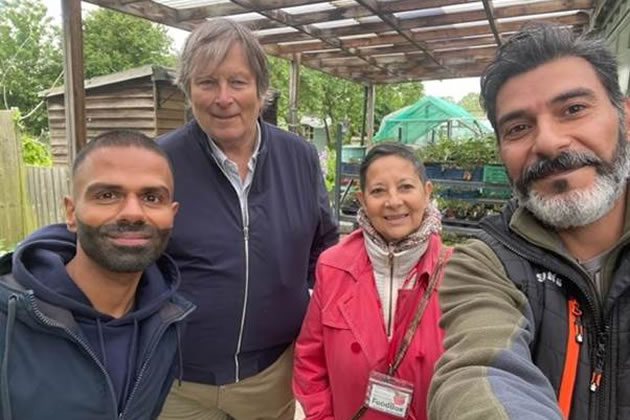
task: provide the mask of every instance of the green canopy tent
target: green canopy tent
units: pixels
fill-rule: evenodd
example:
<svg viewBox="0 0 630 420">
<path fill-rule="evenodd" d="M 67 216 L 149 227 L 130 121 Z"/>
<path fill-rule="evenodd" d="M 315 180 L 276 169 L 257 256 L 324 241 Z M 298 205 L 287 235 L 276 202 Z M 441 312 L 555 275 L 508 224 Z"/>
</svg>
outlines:
<svg viewBox="0 0 630 420">
<path fill-rule="evenodd" d="M 461 138 L 480 137 L 492 133 L 491 129 L 474 116 L 458 105 L 435 96 L 425 96 L 413 104 L 391 113 L 384 117 L 378 131 L 372 140 L 376 143 L 387 140 L 398 140 L 406 144 L 421 146 L 444 136 L 451 138 Z"/>
</svg>

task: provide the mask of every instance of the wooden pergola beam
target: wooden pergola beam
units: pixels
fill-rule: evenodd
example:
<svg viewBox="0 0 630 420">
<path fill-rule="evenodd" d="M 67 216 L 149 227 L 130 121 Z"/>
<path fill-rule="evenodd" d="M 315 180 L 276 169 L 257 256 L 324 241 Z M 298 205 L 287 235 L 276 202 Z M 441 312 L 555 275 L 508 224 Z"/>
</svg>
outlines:
<svg viewBox="0 0 630 420">
<path fill-rule="evenodd" d="M 341 3 L 333 3 L 334 9 L 325 10 L 314 12 L 308 12 L 292 15 L 292 20 L 295 25 L 306 25 L 315 23 L 326 22 L 349 19 L 358 19 L 374 15 L 371 11 L 365 7 L 351 3 L 347 4 Z M 416 0 L 394 0 L 380 5 L 380 11 L 388 13 L 395 13 L 440 7 L 451 5 L 471 3 L 479 0 L 427 0 L 420 3 Z M 183 19 L 197 18 L 195 19 L 222 16 L 226 15 L 219 15 L 216 10 L 208 10 L 209 16 L 206 12 L 206 9 L 213 9 L 213 6 L 204 6 L 204 7 L 182 10 L 179 17 Z M 247 21 L 247 25 L 257 30 L 259 30 L 281 27 L 277 22 L 266 19 L 254 19 Z"/>
<path fill-rule="evenodd" d="M 422 50 L 424 54 L 437 64 L 449 70 L 439 59 L 435 57 L 429 46 L 422 42 L 413 39 L 413 34 L 408 30 L 401 30 L 400 19 L 390 12 L 385 12 L 381 10 L 379 3 L 375 0 L 354 0 L 363 6 L 390 26 L 392 30 L 396 32 L 408 42 L 420 50 Z"/>
<path fill-rule="evenodd" d="M 502 42 L 500 35 L 497 28 L 496 23 L 494 16 L 494 10 L 492 4 L 490 4 L 490 0 L 482 0 L 483 5 L 486 16 L 490 27 L 494 36 L 497 46 L 501 46 Z"/>
<path fill-rule="evenodd" d="M 292 27 L 305 36 L 317 38 L 327 43 L 334 48 L 339 48 L 346 51 L 349 55 L 355 56 L 369 65 L 379 67 L 379 64 L 369 57 L 365 57 L 353 51 L 347 50 L 335 37 L 328 37 L 323 35 L 324 31 L 312 25 L 292 25 L 291 15 L 279 9 L 273 10 L 262 10 L 256 9 L 256 12 L 265 16 L 270 19 L 272 19 L 282 23 L 286 26 Z M 234 2 L 243 6 L 252 5 L 253 1 L 243 0 L 231 0 Z M 387 72 L 387 69 L 381 68 L 383 71 Z"/>
<path fill-rule="evenodd" d="M 505 6 L 495 9 L 496 19 L 507 18 L 521 18 L 543 14 L 562 12 L 568 9 L 588 9 L 592 4 L 592 0 L 546 0 L 541 2 L 515 6 Z M 402 19 L 398 19 L 399 30 L 432 27 L 482 21 L 487 24 L 484 10 L 456 13 L 446 13 L 438 15 Z M 368 33 L 378 33 L 392 31 L 390 24 L 382 22 L 375 22 L 357 25 L 350 25 L 338 28 L 322 29 L 320 35 L 325 38 L 336 38 L 359 35 Z M 283 34 L 263 35 L 258 38 L 262 44 L 270 43 L 293 42 L 309 40 L 309 36 L 292 33 L 293 34 Z"/>
<path fill-rule="evenodd" d="M 477 25 L 461 28 L 444 28 L 434 29 L 413 33 L 414 39 L 427 42 L 456 40 L 467 37 L 476 36 L 491 36 L 491 31 L 486 23 L 481 23 Z M 325 50 L 329 47 L 325 43 L 315 40 L 307 43 L 271 44 L 264 45 L 265 50 L 270 54 L 277 56 L 287 57 L 296 52 L 308 53 Z M 385 35 L 379 35 L 367 38 L 360 38 L 344 40 L 341 41 L 344 46 L 349 48 L 375 47 L 380 45 L 399 44 L 403 43 L 404 38 L 397 34 L 389 34 Z M 554 17 L 546 20 L 566 25 L 583 25 L 588 23 L 588 15 L 584 13 L 575 13 L 577 14 Z M 501 33 L 510 32 L 515 32 L 523 25 L 524 21 L 512 21 L 508 22 L 498 22 L 498 28 Z"/>
</svg>

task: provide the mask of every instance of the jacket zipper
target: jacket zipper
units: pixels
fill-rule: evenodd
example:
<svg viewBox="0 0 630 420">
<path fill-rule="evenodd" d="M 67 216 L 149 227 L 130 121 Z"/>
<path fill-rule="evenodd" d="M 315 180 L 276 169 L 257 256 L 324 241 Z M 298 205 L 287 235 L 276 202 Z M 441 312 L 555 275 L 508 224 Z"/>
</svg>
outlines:
<svg viewBox="0 0 630 420">
<path fill-rule="evenodd" d="M 568 279 L 580 290 L 587 301 L 589 307 L 594 313 L 594 321 L 597 331 L 602 331 L 602 317 L 601 310 L 598 304 L 596 304 L 592 297 L 592 290 L 585 289 L 583 286 L 573 281 L 572 276 L 568 274 L 562 266 L 557 266 L 553 262 L 549 263 L 544 263 L 539 261 L 525 250 L 518 249 L 511 244 L 510 244 L 508 240 L 490 224 L 483 224 L 490 234 L 504 246 L 513 252 L 529 261 L 546 266 L 546 267 L 564 275 Z M 586 280 L 586 284 L 591 284 L 591 280 L 583 273 L 577 270 L 576 271 Z"/>
<path fill-rule="evenodd" d="M 238 358 L 241 350 L 247 306 L 249 286 L 249 218 L 247 205 L 245 208 L 241 208 L 243 232 L 245 260 L 245 288 L 244 293 L 242 313 L 237 344 L 234 356 L 235 368 L 235 383 L 240 382 L 240 366 Z M 232 187 L 237 196 L 239 207 L 241 207 L 241 203 L 239 191 L 237 189 L 232 183 L 229 176 L 221 164 L 211 151 L 208 152 L 219 169 L 221 171 Z M 253 182 L 255 173 L 254 172 L 250 185 L 250 189 Z M 248 190 L 247 195 L 248 197 L 249 192 Z"/>
<path fill-rule="evenodd" d="M 237 384 L 240 380 L 240 367 L 238 357 L 241 350 L 244 328 L 248 298 L 249 280 L 249 230 L 248 225 L 244 219 L 243 235 L 244 239 L 245 265 L 245 286 L 243 302 L 242 314 L 236 352 L 234 356 L 235 364 L 235 381 Z M 246 213 L 247 209 L 245 209 Z"/>
<path fill-rule="evenodd" d="M 28 291 L 27 296 L 29 300 L 30 306 L 33 310 L 33 312 L 39 321 L 48 326 L 51 327 L 59 328 L 68 334 L 90 357 L 98 367 L 105 378 L 110 391 L 114 416 L 120 418 L 120 413 L 118 413 L 118 405 L 115 399 L 115 394 L 111 380 L 109 375 L 95 354 L 84 340 L 73 332 L 67 327 L 53 320 L 46 316 L 37 308 L 37 304 L 34 295 L 32 291 Z"/>
<path fill-rule="evenodd" d="M 165 322 L 155 336 L 156 338 L 152 344 L 148 354 L 144 361 L 137 377 L 135 381 L 134 386 L 125 404 L 125 407 L 123 411 L 119 416 L 119 420 L 123 420 L 138 389 L 150 362 L 160 342 L 163 335 L 168 328 L 175 323 L 181 321 L 189 314 L 193 311 L 193 308 L 191 307 L 178 316 L 169 321 Z"/>
<path fill-rule="evenodd" d="M 593 393 L 599 391 L 601 386 L 603 377 L 606 370 L 605 361 L 606 357 L 609 326 L 608 320 L 604 322 L 599 305 L 595 303 L 591 294 L 593 290 L 586 290 L 580 285 L 573 281 L 571 276 L 566 273 L 563 267 L 557 266 L 552 262 L 543 264 L 544 266 L 564 275 L 568 279 L 581 291 L 594 315 L 593 320 L 596 332 L 593 336 L 596 343 L 596 351 L 591 354 L 591 363 L 593 367 L 591 374 L 589 389 Z M 509 244 L 507 240 L 503 237 L 502 233 L 497 231 L 492 225 L 485 223 L 483 225 L 491 235 L 504 246 L 516 254 L 530 261 L 536 261 L 526 251 L 522 251 Z M 597 398 L 598 402 L 597 406 L 600 408 L 604 406 L 603 392 L 599 392 Z M 589 417 L 594 418 L 595 413 L 598 408 L 592 406 L 590 412 Z M 585 278 L 586 284 L 590 285 L 592 280 Z M 583 278 L 585 275 L 578 271 Z"/>
<path fill-rule="evenodd" d="M 393 305 L 393 294 L 394 272 L 394 254 L 391 248 L 388 255 L 389 267 L 390 265 L 389 298 L 389 307 L 387 323 L 387 335 L 388 339 L 390 338 L 391 330 L 392 317 Z"/>
</svg>

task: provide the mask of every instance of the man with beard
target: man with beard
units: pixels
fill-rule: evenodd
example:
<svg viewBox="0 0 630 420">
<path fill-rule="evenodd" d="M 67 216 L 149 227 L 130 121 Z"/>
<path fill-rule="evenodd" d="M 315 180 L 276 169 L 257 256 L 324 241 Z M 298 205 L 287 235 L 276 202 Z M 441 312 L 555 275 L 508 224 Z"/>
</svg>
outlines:
<svg viewBox="0 0 630 420">
<path fill-rule="evenodd" d="M 481 77 L 481 96 L 498 140 L 498 148 L 517 197 L 500 214 L 481 221 L 481 237 L 457 248 L 449 261 L 440 291 L 445 351 L 437 366 L 429 397 L 429 415 L 432 420 L 545 419 L 630 419 L 630 344 L 630 219 L 626 179 L 630 171 L 627 140 L 629 103 L 618 87 L 616 62 L 602 40 L 590 34 L 576 36 L 571 30 L 546 23 L 526 27 L 498 49 L 497 55 Z"/>
<path fill-rule="evenodd" d="M 66 225 L 52 225 L 35 232 L 18 246 L 15 252 L 0 258 L 0 355 L 0 419 L 5 420 L 35 420 L 58 419 L 70 420 L 153 419 L 157 416 L 172 382 L 182 322 L 195 306 L 175 294 L 180 280 L 174 261 L 163 255 L 178 204 L 173 201 L 173 179 L 167 156 L 152 140 L 141 134 L 128 131 L 111 131 L 94 138 L 79 154 L 74 163 L 72 197 L 65 197 Z"/>
</svg>

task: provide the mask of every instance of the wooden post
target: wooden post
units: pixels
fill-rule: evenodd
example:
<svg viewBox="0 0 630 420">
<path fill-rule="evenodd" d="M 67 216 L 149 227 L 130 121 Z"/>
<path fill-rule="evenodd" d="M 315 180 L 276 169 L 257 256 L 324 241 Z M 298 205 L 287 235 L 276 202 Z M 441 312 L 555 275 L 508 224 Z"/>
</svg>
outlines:
<svg viewBox="0 0 630 420">
<path fill-rule="evenodd" d="M 29 211 L 25 207 L 24 199 L 25 197 L 24 170 L 21 155 L 21 144 L 17 126 L 13 119 L 13 111 L 7 110 L 0 110 L 0 178 L 2 182 L 2 188 L 0 188 L 0 242 L 3 247 L 13 246 L 26 235 L 27 231 L 25 216 Z"/>
<path fill-rule="evenodd" d="M 66 130 L 66 138 L 69 146 L 68 155 L 70 165 L 79 150 L 87 144 L 85 109 L 84 71 L 83 64 L 81 10 L 81 0 L 61 0 L 62 10 L 63 38 L 64 64 L 64 84 L 65 90 L 64 95 Z"/>
<path fill-rule="evenodd" d="M 375 86 L 371 83 L 369 83 L 367 91 L 367 116 L 366 120 L 367 126 L 367 139 L 366 143 L 368 148 L 372 145 L 372 141 L 374 132 L 374 121 L 375 99 Z"/>
<path fill-rule="evenodd" d="M 298 98 L 301 55 L 299 54 L 294 54 L 291 61 L 290 72 L 289 97 L 289 130 L 297 134 L 299 128 L 298 113 Z"/>
<path fill-rule="evenodd" d="M 368 96 L 369 86 L 364 84 L 363 104 L 362 121 L 361 130 L 360 145 L 363 146 L 366 132 L 367 107 L 368 101 Z"/>
</svg>

